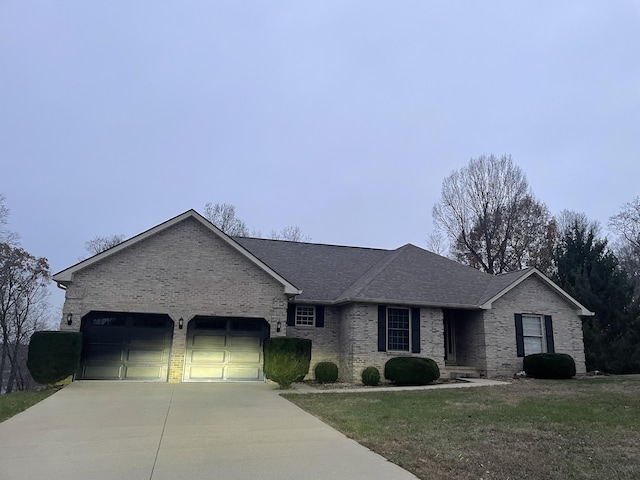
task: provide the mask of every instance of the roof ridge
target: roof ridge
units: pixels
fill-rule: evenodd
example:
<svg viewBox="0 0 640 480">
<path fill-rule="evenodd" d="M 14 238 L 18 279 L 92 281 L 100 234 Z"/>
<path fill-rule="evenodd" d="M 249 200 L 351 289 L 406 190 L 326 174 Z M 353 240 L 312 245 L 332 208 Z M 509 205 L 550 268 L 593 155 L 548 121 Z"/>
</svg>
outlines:
<svg viewBox="0 0 640 480">
<path fill-rule="evenodd" d="M 260 241 L 267 242 L 276 242 L 292 244 L 319 246 L 333 247 L 349 249 L 367 250 L 392 252 L 392 250 L 386 248 L 376 247 L 368 247 L 327 243 L 307 242 L 278 239 L 265 238 L 248 236 L 231 236 L 231 238 L 237 241 L 238 239 L 242 240 L 243 239 Z"/>
<path fill-rule="evenodd" d="M 355 281 L 336 298 L 336 302 L 344 298 L 349 298 L 359 294 L 361 292 L 387 268 L 406 248 L 410 244 L 406 244 L 396 249 L 391 251 L 384 257 L 375 264 L 360 277 Z"/>
</svg>

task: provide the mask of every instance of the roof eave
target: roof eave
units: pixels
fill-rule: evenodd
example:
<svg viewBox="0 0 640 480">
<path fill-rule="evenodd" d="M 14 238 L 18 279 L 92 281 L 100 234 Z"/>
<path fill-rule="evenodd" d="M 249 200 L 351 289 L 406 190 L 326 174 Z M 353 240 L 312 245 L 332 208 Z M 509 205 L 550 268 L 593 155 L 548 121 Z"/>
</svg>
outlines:
<svg viewBox="0 0 640 480">
<path fill-rule="evenodd" d="M 390 305 L 417 306 L 431 308 L 444 308 L 457 309 L 476 310 L 481 309 L 481 306 L 474 304 L 451 303 L 433 302 L 429 302 L 418 300 L 403 300 L 383 298 L 345 297 L 331 303 L 335 305 L 342 305 L 350 303 L 370 303 Z"/>
</svg>

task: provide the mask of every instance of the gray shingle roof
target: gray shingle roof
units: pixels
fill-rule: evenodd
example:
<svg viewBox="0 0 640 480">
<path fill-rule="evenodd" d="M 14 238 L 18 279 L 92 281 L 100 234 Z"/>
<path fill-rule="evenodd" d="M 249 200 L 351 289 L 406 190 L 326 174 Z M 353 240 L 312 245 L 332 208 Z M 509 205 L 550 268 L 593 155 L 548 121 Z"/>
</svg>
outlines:
<svg viewBox="0 0 640 480">
<path fill-rule="evenodd" d="M 391 250 L 293 242 L 241 237 L 233 237 L 237 242 L 304 292 L 296 298 L 300 300 L 334 303 L 365 300 L 381 302 L 466 308 L 477 308 L 485 298 L 490 298 L 518 278 L 507 275 L 495 277 L 410 244 Z"/>
</svg>

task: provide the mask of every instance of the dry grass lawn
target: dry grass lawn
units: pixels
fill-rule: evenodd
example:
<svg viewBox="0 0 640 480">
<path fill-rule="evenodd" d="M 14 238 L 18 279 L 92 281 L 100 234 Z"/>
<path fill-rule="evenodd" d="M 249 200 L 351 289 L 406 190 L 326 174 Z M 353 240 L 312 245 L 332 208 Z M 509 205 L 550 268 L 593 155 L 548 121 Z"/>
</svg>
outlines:
<svg viewBox="0 0 640 480">
<path fill-rule="evenodd" d="M 53 389 L 46 389 L 35 392 L 33 391 L 18 392 L 0 395 L 0 422 L 1 422 L 23 411 L 46 398 L 58 390 Z"/>
<path fill-rule="evenodd" d="M 284 395 L 291 401 L 357 441 L 425 480 L 456 479 L 529 479 L 534 480 L 601 479 L 640 479 L 640 375 L 630 375 L 552 381 L 526 379 L 514 381 L 511 385 L 460 389 L 344 394 Z"/>
</svg>

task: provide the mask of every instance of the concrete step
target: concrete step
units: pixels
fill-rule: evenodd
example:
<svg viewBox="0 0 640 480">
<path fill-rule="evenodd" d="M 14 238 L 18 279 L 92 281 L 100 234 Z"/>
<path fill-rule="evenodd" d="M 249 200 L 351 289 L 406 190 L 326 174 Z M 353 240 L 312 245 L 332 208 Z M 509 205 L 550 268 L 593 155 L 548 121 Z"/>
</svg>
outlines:
<svg viewBox="0 0 640 480">
<path fill-rule="evenodd" d="M 460 378 L 479 378 L 483 377 L 480 370 L 470 366 L 446 366 L 446 371 L 451 379 Z"/>
</svg>

